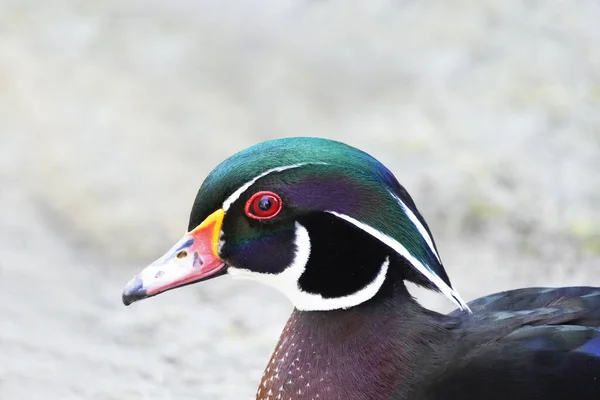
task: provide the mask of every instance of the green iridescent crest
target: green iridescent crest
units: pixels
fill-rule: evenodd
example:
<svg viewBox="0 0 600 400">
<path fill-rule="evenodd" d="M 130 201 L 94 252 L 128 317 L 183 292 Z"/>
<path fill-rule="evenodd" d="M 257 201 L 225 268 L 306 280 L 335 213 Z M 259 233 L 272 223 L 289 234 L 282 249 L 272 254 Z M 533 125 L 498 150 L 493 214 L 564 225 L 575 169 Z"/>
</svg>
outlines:
<svg viewBox="0 0 600 400">
<path fill-rule="evenodd" d="M 283 192 L 294 198 L 296 208 L 328 212 L 353 224 L 381 241 L 405 259 L 430 282 L 463 309 L 468 308 L 453 289 L 439 258 L 433 239 L 426 224 L 406 190 L 400 185 L 391 172 L 376 159 L 364 152 L 340 142 L 318 138 L 301 137 L 274 140 L 261 143 L 244 150 L 223 161 L 209 174 L 199 191 L 192 210 L 189 226 L 191 230 L 213 211 L 236 200 L 245 190 L 256 182 L 266 185 L 270 181 L 281 180 L 285 181 Z"/>
</svg>

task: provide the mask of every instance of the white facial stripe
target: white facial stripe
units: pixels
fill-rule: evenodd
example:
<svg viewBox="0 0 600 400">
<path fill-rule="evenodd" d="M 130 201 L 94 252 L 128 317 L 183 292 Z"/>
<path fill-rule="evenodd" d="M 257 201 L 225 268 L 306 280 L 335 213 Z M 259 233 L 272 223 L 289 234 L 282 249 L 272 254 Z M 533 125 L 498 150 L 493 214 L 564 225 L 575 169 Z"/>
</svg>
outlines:
<svg viewBox="0 0 600 400">
<path fill-rule="evenodd" d="M 433 241 L 431 237 L 428 232 L 423 225 L 412 211 L 410 208 L 408 208 L 400 198 L 392 192 L 390 190 L 390 193 L 398 202 L 404 211 L 415 226 L 428 245 L 431 250 L 441 264 L 441 260 L 433 244 Z"/>
<path fill-rule="evenodd" d="M 249 188 L 258 180 L 272 173 L 284 171 L 290 169 L 297 168 L 305 165 L 312 164 L 325 164 L 327 163 L 316 162 L 314 163 L 308 162 L 306 163 L 302 163 L 291 165 L 274 168 L 268 170 L 260 174 L 244 184 L 228 197 L 223 204 L 222 207 L 224 211 L 227 211 L 232 204 Z"/>
<path fill-rule="evenodd" d="M 332 214 L 351 223 L 362 230 L 379 240 L 391 248 L 413 265 L 416 269 L 440 289 L 442 293 L 456 304 L 460 308 L 469 312 L 471 312 L 469 308 L 456 291 L 445 283 L 440 277 L 433 273 L 428 269 L 407 250 L 401 243 L 368 225 L 361 222 L 349 216 L 332 211 L 326 211 Z"/>
<path fill-rule="evenodd" d="M 379 291 L 385 280 L 390 260 L 387 257 L 375 279 L 366 286 L 356 292 L 346 296 L 335 298 L 324 298 L 319 294 L 305 292 L 299 286 L 298 281 L 305 270 L 309 259 L 311 246 L 309 234 L 305 227 L 296 222 L 295 238 L 296 252 L 293 262 L 283 272 L 276 274 L 259 273 L 244 269 L 229 266 L 228 271 L 232 276 L 236 277 L 253 279 L 262 283 L 273 287 L 279 290 L 289 298 L 294 306 L 299 310 L 310 311 L 323 311 L 337 309 L 345 309 L 362 303 L 370 299 Z"/>
</svg>

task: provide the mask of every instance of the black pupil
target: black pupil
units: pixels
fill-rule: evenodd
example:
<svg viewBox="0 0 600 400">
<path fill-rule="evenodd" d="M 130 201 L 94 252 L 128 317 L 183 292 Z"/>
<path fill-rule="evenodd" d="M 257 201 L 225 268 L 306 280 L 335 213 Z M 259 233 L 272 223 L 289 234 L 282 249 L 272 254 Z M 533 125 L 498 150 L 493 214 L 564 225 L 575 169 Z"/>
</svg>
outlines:
<svg viewBox="0 0 600 400">
<path fill-rule="evenodd" d="M 265 212 L 270 210 L 272 206 L 272 202 L 270 196 L 264 196 L 260 198 L 260 199 L 257 206 L 261 211 Z"/>
</svg>

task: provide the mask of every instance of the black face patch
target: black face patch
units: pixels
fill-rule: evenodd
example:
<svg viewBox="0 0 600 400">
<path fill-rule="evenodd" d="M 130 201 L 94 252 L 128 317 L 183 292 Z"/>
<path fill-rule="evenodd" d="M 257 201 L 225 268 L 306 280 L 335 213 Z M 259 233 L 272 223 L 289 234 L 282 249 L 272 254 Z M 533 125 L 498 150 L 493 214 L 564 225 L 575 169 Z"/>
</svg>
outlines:
<svg viewBox="0 0 600 400">
<path fill-rule="evenodd" d="M 223 245 L 220 250 L 220 257 L 228 264 L 237 268 L 246 269 L 254 272 L 272 274 L 280 273 L 293 262 L 295 254 L 295 227 L 293 219 L 286 215 L 279 216 L 275 222 L 249 219 L 239 207 L 233 207 L 226 213 L 223 225 Z"/>
<path fill-rule="evenodd" d="M 375 279 L 390 250 L 382 243 L 351 224 L 329 213 L 315 213 L 308 216 L 302 217 L 297 220 L 308 230 L 311 241 L 310 257 L 305 270 L 299 280 L 299 284 L 302 290 L 311 293 L 319 294 L 326 298 L 334 298 L 349 295 L 362 289 Z"/>
</svg>

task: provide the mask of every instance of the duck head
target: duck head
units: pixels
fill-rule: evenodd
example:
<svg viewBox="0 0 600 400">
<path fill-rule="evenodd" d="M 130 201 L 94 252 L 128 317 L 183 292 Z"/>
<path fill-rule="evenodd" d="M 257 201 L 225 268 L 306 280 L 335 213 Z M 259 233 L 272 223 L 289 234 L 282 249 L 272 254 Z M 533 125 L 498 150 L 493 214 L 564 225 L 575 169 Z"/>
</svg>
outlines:
<svg viewBox="0 0 600 400">
<path fill-rule="evenodd" d="M 339 142 L 317 138 L 286 138 L 261 143 L 240 152 L 225 160 L 210 173 L 201 186 L 192 207 L 187 233 L 166 254 L 146 268 L 127 284 L 122 297 L 125 305 L 166 291 L 226 274 L 252 279 L 274 287 L 286 295 L 297 309 L 317 311 L 349 308 L 365 302 L 374 297 L 387 280 L 407 280 L 424 287 L 442 292 L 462 310 L 469 309 L 453 288 L 442 264 L 429 228 L 409 195 L 385 166 L 366 153 Z"/>
</svg>

